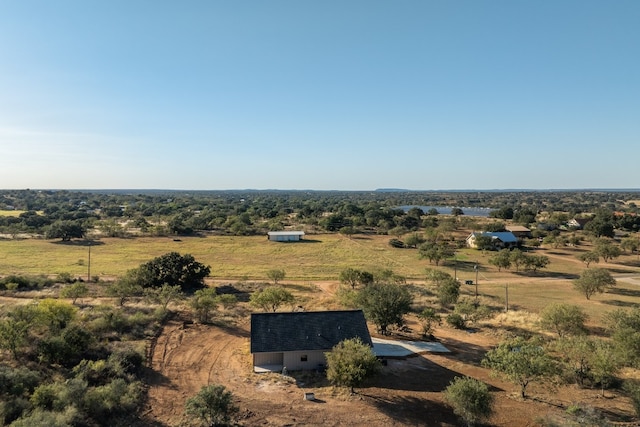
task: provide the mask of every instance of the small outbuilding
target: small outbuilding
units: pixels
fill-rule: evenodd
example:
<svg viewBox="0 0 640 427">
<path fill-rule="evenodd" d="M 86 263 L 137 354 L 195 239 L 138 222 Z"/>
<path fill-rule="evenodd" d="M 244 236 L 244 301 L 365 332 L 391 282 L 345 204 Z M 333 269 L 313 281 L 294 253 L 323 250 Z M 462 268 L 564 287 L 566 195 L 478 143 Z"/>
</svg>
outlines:
<svg viewBox="0 0 640 427">
<path fill-rule="evenodd" d="M 305 234 L 303 231 L 269 231 L 268 234 L 268 238 L 270 241 L 287 242 L 298 241 L 302 240 Z"/>
<path fill-rule="evenodd" d="M 326 361 L 324 353 L 329 351 L 337 344 L 345 339 L 359 338 L 366 344 L 373 347 L 373 345 L 362 310 L 343 310 L 341 311 L 293 312 L 253 313 L 251 317 L 251 338 L 250 351 L 253 356 L 253 366 L 254 372 L 282 372 L 285 367 L 287 371 L 308 370 L 315 370 L 326 366 Z"/>
<path fill-rule="evenodd" d="M 508 225 L 504 228 L 508 231 L 512 233 L 520 240 L 527 238 L 531 238 L 532 237 L 531 230 L 528 228 L 524 226 L 518 225 Z"/>
</svg>

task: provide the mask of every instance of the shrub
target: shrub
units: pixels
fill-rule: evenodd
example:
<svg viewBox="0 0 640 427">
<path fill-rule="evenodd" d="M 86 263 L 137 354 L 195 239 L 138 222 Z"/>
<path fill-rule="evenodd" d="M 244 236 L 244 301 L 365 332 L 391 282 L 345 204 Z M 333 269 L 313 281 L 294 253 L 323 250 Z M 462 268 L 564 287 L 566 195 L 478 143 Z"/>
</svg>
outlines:
<svg viewBox="0 0 640 427">
<path fill-rule="evenodd" d="M 389 245 L 395 248 L 405 248 L 405 243 L 402 241 L 398 239 L 390 239 L 389 241 Z"/>
<path fill-rule="evenodd" d="M 640 417 L 640 382 L 636 381 L 626 381 L 623 385 L 623 390 L 628 394 L 632 401 L 633 406 L 637 416 Z"/>
<path fill-rule="evenodd" d="M 493 398 L 486 384 L 473 378 L 465 377 L 456 377 L 444 391 L 445 400 L 453 407 L 454 413 L 463 419 L 469 426 L 488 418 L 492 413 Z"/>
<path fill-rule="evenodd" d="M 446 318 L 446 322 L 451 326 L 457 329 L 465 329 L 466 325 L 466 323 L 464 319 L 460 314 L 456 313 L 450 313 Z"/>
<path fill-rule="evenodd" d="M 231 417 L 239 410 L 233 403 L 233 396 L 231 392 L 226 390 L 224 386 L 213 384 L 203 387 L 197 394 L 186 401 L 185 408 L 185 413 L 190 416 L 196 418 L 208 426 L 221 425 L 225 425 L 229 424 Z"/>
</svg>

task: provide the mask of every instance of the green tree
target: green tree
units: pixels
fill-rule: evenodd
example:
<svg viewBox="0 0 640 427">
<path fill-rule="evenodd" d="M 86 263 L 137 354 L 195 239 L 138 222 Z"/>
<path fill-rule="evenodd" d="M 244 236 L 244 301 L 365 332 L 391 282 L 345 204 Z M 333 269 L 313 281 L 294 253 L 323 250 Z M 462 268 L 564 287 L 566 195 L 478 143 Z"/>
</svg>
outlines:
<svg viewBox="0 0 640 427">
<path fill-rule="evenodd" d="M 195 396 L 188 398 L 185 404 L 185 414 L 196 419 L 204 426 L 221 426 L 230 425 L 233 416 L 237 413 L 239 409 L 233 402 L 233 394 L 222 385 L 213 384 L 203 387 Z"/>
<path fill-rule="evenodd" d="M 427 275 L 426 280 L 434 286 L 436 295 L 441 306 L 446 307 L 456 303 L 460 295 L 460 283 L 448 273 L 439 270 L 431 269 L 426 269 Z"/>
<path fill-rule="evenodd" d="M 594 352 L 596 343 L 594 339 L 583 335 L 576 336 L 564 336 L 555 342 L 555 349 L 564 364 L 567 377 L 574 377 L 576 381 L 580 386 L 584 386 L 587 379 L 591 378 L 591 357 Z"/>
<path fill-rule="evenodd" d="M 167 311 L 168 304 L 174 301 L 180 300 L 184 298 L 184 294 L 180 286 L 176 285 L 172 286 L 168 284 L 164 284 L 159 288 L 148 288 L 144 289 L 144 295 L 146 299 L 152 303 L 160 305 L 163 311 Z"/>
<path fill-rule="evenodd" d="M 484 251 L 487 250 L 492 250 L 494 246 L 493 240 L 491 236 L 483 234 L 477 234 L 475 238 L 475 245 L 476 249 Z"/>
<path fill-rule="evenodd" d="M 520 268 L 524 263 L 524 258 L 526 257 L 525 253 L 521 250 L 517 248 L 516 248 L 510 251 L 510 260 L 512 264 L 516 267 L 516 272 L 518 272 Z"/>
<path fill-rule="evenodd" d="M 419 250 L 419 257 L 422 259 L 428 259 L 430 263 L 434 263 L 437 267 L 441 261 L 448 258 L 452 257 L 455 253 L 454 249 L 445 242 L 427 242 L 420 245 Z"/>
<path fill-rule="evenodd" d="M 640 381 L 628 380 L 623 383 L 623 389 L 631 399 L 635 412 L 637 417 L 640 417 Z"/>
<path fill-rule="evenodd" d="M 189 254 L 182 255 L 176 252 L 170 252 L 141 265 L 135 270 L 136 280 L 142 288 L 160 287 L 167 283 L 172 286 L 179 285 L 183 291 L 188 292 L 197 290 L 205 287 L 204 280 L 210 273 L 210 266 L 207 266 L 195 260 L 193 256 Z"/>
<path fill-rule="evenodd" d="M 594 218 L 590 221 L 584 226 L 584 230 L 592 234 L 597 237 L 609 237 L 613 238 L 615 234 L 613 222 L 613 218 L 612 213 L 602 209 L 599 209 Z"/>
<path fill-rule="evenodd" d="M 488 259 L 489 264 L 496 266 L 499 272 L 503 268 L 508 270 L 511 266 L 511 253 L 510 249 L 501 249 L 497 254 Z"/>
<path fill-rule="evenodd" d="M 80 282 L 76 282 L 66 286 L 60 291 L 60 296 L 63 298 L 68 298 L 72 300 L 72 304 L 76 305 L 75 304 L 78 298 L 81 298 L 88 295 L 89 291 L 88 287 L 84 283 Z"/>
<path fill-rule="evenodd" d="M 543 328 L 557 333 L 559 337 L 570 335 L 579 335 L 585 333 L 585 322 L 588 318 L 587 314 L 579 306 L 562 303 L 553 303 L 548 305 L 541 311 L 540 315 L 541 319 L 540 323 Z"/>
<path fill-rule="evenodd" d="M 377 359 L 370 345 L 364 344 L 359 337 L 342 341 L 332 348 L 330 352 L 325 353 L 327 364 L 327 379 L 333 384 L 350 388 L 351 393 L 354 393 L 354 387 L 361 385 L 364 380 L 376 374 L 380 368 L 380 363 Z"/>
<path fill-rule="evenodd" d="M 404 241 L 407 247 L 412 248 L 416 248 L 420 245 L 424 243 L 425 243 L 425 238 L 419 234 L 417 233 L 412 233 L 412 234 L 406 237 Z"/>
<path fill-rule="evenodd" d="M 589 265 L 593 262 L 598 263 L 600 259 L 600 255 L 594 251 L 588 251 L 582 253 L 577 256 L 578 259 L 584 263 L 588 269 Z"/>
<path fill-rule="evenodd" d="M 272 269 L 268 271 L 267 272 L 267 277 L 271 280 L 273 281 L 274 285 L 277 285 L 279 281 L 280 281 L 284 279 L 286 275 L 285 270 L 281 269 Z"/>
<path fill-rule="evenodd" d="M 106 291 L 109 296 L 117 298 L 119 305 L 123 306 L 132 298 L 142 295 L 143 289 L 137 282 L 137 274 L 136 270 L 129 270 L 124 276 L 108 286 Z"/>
<path fill-rule="evenodd" d="M 404 235 L 408 233 L 409 231 L 406 227 L 400 226 L 396 226 L 388 231 L 388 235 L 394 236 L 398 239 L 399 239 Z"/>
<path fill-rule="evenodd" d="M 5 349 L 10 351 L 14 359 L 18 360 L 19 351 L 27 342 L 28 333 L 30 326 L 29 322 L 8 317 L 4 319 L 0 320 L 0 348 Z"/>
<path fill-rule="evenodd" d="M 633 253 L 637 252 L 640 248 L 640 239 L 637 237 L 626 237 L 621 240 L 620 246 L 625 252 L 628 251 L 631 253 Z"/>
<path fill-rule="evenodd" d="M 40 322 L 48 327 L 50 332 L 57 333 L 63 329 L 74 319 L 78 309 L 66 302 L 48 298 L 38 302 L 36 309 L 37 317 Z"/>
<path fill-rule="evenodd" d="M 353 268 L 346 268 L 340 272 L 339 279 L 341 283 L 349 285 L 354 290 L 356 286 L 360 281 L 361 271 Z"/>
<path fill-rule="evenodd" d="M 551 260 L 546 256 L 542 255 L 527 255 L 524 259 L 524 264 L 525 270 L 533 271 L 535 273 L 540 269 L 547 267 Z"/>
<path fill-rule="evenodd" d="M 454 309 L 454 313 L 461 316 L 465 325 L 468 320 L 474 324 L 476 324 L 480 320 L 491 316 L 491 310 L 485 305 L 480 305 L 477 303 L 472 301 L 471 299 L 466 298 L 457 302 Z"/>
<path fill-rule="evenodd" d="M 357 229 L 355 227 L 351 226 L 344 226 L 346 227 L 342 227 L 339 229 L 339 233 L 351 239 L 353 235 L 357 233 Z"/>
<path fill-rule="evenodd" d="M 464 420 L 468 426 L 472 426 L 489 418 L 493 412 L 493 396 L 490 394 L 489 389 L 485 383 L 470 377 L 456 377 L 444 391 L 445 400 L 453 407 L 454 413 Z"/>
<path fill-rule="evenodd" d="M 604 320 L 606 327 L 610 334 L 620 360 L 624 364 L 638 368 L 640 365 L 640 308 L 636 307 L 631 310 L 618 309 L 606 314 Z"/>
<path fill-rule="evenodd" d="M 622 253 L 620 247 L 613 243 L 612 239 L 601 237 L 596 240 L 594 252 L 602 258 L 605 263 L 620 256 Z"/>
<path fill-rule="evenodd" d="M 604 398 L 605 394 L 605 389 L 609 387 L 614 380 L 616 374 L 620 367 L 617 356 L 612 345 L 609 343 L 598 339 L 590 358 L 591 375 L 596 382 L 600 384 L 602 395 Z"/>
<path fill-rule="evenodd" d="M 387 284 L 375 283 L 366 287 L 358 293 L 357 300 L 358 304 L 362 307 L 366 317 L 375 324 L 383 335 L 387 333 L 388 326 L 394 324 L 399 326 L 403 324 L 404 320 L 404 315 L 410 311 L 413 298 L 407 288 L 401 285 L 392 283 Z"/>
<path fill-rule="evenodd" d="M 521 397 L 526 399 L 526 388 L 531 382 L 539 380 L 546 377 L 552 372 L 554 367 L 552 359 L 538 341 L 528 341 L 521 337 L 517 337 L 500 343 L 497 347 L 487 352 L 485 357 L 482 361 L 483 366 L 488 367 L 494 372 L 519 386 Z"/>
<path fill-rule="evenodd" d="M 441 319 L 440 315 L 436 311 L 436 310 L 430 307 L 426 307 L 418 314 L 418 318 L 420 319 L 422 327 L 422 333 L 423 337 L 431 337 L 433 333 L 435 324 L 440 325 L 441 323 Z"/>
<path fill-rule="evenodd" d="M 208 323 L 210 320 L 212 311 L 216 309 L 219 302 L 217 292 L 215 288 L 204 288 L 196 291 L 190 301 L 190 304 L 194 311 L 196 319 L 201 323 Z"/>
<path fill-rule="evenodd" d="M 583 271 L 578 279 L 574 280 L 573 285 L 576 290 L 584 294 L 588 301 L 594 293 L 603 293 L 608 287 L 612 287 L 616 285 L 616 281 L 609 272 L 608 270 L 600 268 L 594 268 Z"/>
<path fill-rule="evenodd" d="M 69 241 L 73 238 L 81 238 L 85 237 L 86 229 L 83 224 L 79 221 L 64 220 L 60 220 L 52 223 L 45 236 L 49 239 L 54 239 L 59 238 L 63 241 Z"/>
<path fill-rule="evenodd" d="M 270 311 L 275 312 L 278 308 L 284 304 L 291 304 L 295 301 L 293 294 L 281 287 L 271 286 L 273 287 L 267 287 L 261 291 L 255 292 L 251 295 L 250 300 L 251 305 L 260 308 L 265 311 Z"/>
</svg>

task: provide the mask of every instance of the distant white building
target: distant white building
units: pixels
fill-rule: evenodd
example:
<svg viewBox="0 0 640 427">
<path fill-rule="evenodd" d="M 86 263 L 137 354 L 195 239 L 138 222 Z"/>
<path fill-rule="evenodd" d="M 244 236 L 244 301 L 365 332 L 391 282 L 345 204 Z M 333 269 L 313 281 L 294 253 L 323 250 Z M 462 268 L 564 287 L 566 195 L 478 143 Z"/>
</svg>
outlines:
<svg viewBox="0 0 640 427">
<path fill-rule="evenodd" d="M 285 242 L 298 241 L 302 240 L 305 233 L 302 231 L 272 231 L 268 233 L 268 239 L 271 241 Z"/>
</svg>

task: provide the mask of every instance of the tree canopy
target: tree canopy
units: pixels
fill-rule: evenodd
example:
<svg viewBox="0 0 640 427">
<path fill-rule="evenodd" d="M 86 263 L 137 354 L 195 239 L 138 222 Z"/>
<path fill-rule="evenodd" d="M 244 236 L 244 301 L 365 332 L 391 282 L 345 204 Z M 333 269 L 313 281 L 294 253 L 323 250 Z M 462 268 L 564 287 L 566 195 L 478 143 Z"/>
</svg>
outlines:
<svg viewBox="0 0 640 427">
<path fill-rule="evenodd" d="M 327 364 L 327 379 L 332 383 L 339 386 L 350 387 L 352 394 L 354 391 L 354 387 L 359 386 L 365 379 L 374 375 L 380 370 L 380 363 L 373 352 L 372 348 L 365 344 L 358 338 L 353 338 L 342 341 L 332 348 L 330 352 L 325 353 Z"/>
<path fill-rule="evenodd" d="M 382 334 L 386 334 L 389 325 L 402 325 L 404 320 L 404 315 L 410 311 L 413 300 L 412 296 L 406 287 L 395 283 L 373 283 L 364 288 L 357 296 L 357 302 L 362 308 L 367 318 L 377 325 Z"/>
<path fill-rule="evenodd" d="M 135 272 L 137 284 L 145 288 L 162 287 L 165 283 L 174 286 L 180 286 L 181 289 L 186 292 L 194 291 L 205 287 L 204 280 L 210 273 L 210 266 L 207 266 L 195 260 L 193 256 L 189 254 L 182 255 L 177 252 L 170 252 L 141 265 Z"/>
<path fill-rule="evenodd" d="M 282 287 L 276 286 L 265 287 L 263 290 L 252 293 L 250 299 L 250 303 L 255 307 L 263 309 L 265 311 L 270 311 L 275 312 L 278 308 L 284 304 L 291 304 L 294 300 L 294 295 Z"/>
<path fill-rule="evenodd" d="M 574 280 L 574 288 L 585 295 L 588 300 L 596 293 L 603 293 L 608 287 L 612 287 L 616 285 L 616 281 L 607 269 L 600 268 L 590 268 L 583 271 L 578 279 Z"/>
<path fill-rule="evenodd" d="M 526 398 L 526 388 L 530 382 L 538 380 L 546 376 L 552 372 L 554 365 L 552 359 L 538 341 L 528 341 L 521 337 L 501 342 L 498 346 L 488 352 L 482 362 L 483 366 L 490 368 L 499 375 L 503 376 L 510 381 L 520 386 L 520 393 L 522 398 Z"/>
</svg>

